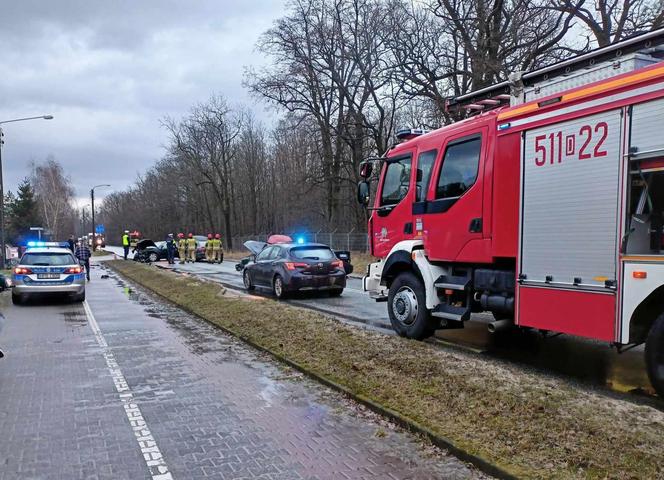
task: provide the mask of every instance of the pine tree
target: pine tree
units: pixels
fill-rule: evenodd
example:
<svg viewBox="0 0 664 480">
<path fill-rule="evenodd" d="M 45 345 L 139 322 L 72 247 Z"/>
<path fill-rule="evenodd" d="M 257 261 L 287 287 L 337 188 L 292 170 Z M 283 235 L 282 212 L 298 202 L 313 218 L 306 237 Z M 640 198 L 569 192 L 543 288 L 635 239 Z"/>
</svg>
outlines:
<svg viewBox="0 0 664 480">
<path fill-rule="evenodd" d="M 37 202 L 35 198 L 35 194 L 29 179 L 25 178 L 18 187 L 16 198 L 8 199 L 7 204 L 8 215 L 7 216 L 8 241 L 17 245 L 24 243 L 31 233 L 29 228 L 33 226 L 41 226 L 41 220 Z"/>
</svg>

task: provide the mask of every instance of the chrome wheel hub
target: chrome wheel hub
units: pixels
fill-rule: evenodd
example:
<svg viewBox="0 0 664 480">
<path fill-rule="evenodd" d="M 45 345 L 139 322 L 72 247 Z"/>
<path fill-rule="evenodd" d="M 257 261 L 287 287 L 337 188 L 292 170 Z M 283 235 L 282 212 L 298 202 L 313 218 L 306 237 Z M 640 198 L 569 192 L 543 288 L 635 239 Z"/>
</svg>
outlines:
<svg viewBox="0 0 664 480">
<path fill-rule="evenodd" d="M 416 320 L 418 312 L 418 303 L 417 298 L 413 290 L 408 287 L 402 287 L 395 295 L 392 302 L 392 311 L 396 319 L 401 323 L 407 325 L 412 325 Z"/>
</svg>

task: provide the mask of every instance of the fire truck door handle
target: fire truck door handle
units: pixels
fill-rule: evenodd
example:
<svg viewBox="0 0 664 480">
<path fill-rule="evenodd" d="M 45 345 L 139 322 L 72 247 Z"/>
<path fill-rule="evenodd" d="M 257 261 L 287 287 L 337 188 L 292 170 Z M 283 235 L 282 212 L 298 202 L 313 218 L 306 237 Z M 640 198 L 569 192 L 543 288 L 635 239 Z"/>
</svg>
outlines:
<svg viewBox="0 0 664 480">
<path fill-rule="evenodd" d="M 482 231 L 482 218 L 475 218 L 471 220 L 469 228 L 469 232 L 472 233 L 481 233 Z"/>
<path fill-rule="evenodd" d="M 395 207 L 393 206 L 385 206 L 378 208 L 376 211 L 378 215 L 379 216 L 383 217 L 388 215 L 392 210 Z"/>
<path fill-rule="evenodd" d="M 413 232 L 413 226 L 412 222 L 406 222 L 404 226 L 404 233 L 407 234 L 412 234 Z"/>
</svg>

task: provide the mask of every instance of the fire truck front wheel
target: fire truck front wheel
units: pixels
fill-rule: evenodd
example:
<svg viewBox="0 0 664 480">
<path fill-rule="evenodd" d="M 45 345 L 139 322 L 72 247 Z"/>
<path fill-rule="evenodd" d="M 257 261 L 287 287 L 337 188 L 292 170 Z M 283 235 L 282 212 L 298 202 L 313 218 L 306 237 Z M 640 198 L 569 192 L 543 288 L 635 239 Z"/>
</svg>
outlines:
<svg viewBox="0 0 664 480">
<path fill-rule="evenodd" d="M 392 326 L 396 333 L 404 337 L 420 340 L 432 336 L 435 330 L 430 313 L 426 308 L 426 302 L 424 286 L 420 279 L 411 272 L 403 272 L 397 276 L 390 286 L 388 297 L 388 312 Z"/>
<path fill-rule="evenodd" d="M 664 312 L 654 321 L 646 341 L 645 354 L 646 364 L 649 378 L 653 386 L 660 398 L 664 399 Z"/>
</svg>

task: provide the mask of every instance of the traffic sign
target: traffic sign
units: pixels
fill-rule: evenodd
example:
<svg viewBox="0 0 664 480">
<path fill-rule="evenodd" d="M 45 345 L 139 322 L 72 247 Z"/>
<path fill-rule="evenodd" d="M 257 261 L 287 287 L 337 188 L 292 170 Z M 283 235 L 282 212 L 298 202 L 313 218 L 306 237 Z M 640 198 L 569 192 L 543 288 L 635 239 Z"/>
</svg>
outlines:
<svg viewBox="0 0 664 480">
<path fill-rule="evenodd" d="M 103 224 L 97 224 L 95 228 L 95 233 L 97 234 L 101 234 L 105 233 L 105 228 Z"/>
</svg>

